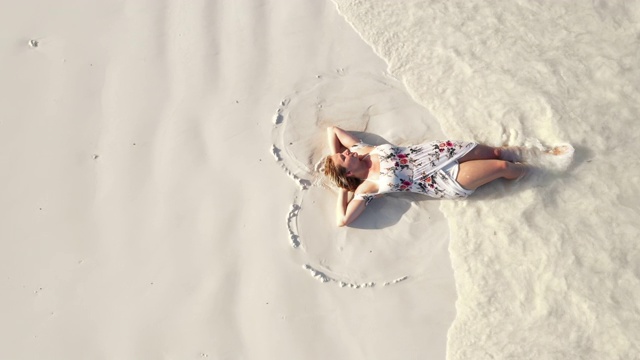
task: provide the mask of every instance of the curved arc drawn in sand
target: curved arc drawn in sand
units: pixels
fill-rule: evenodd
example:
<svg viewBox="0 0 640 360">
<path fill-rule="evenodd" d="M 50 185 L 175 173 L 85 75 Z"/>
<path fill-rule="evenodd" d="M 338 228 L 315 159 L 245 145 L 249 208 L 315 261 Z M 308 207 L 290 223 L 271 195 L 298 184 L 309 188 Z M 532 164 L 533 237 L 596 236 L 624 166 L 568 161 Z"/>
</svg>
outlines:
<svg viewBox="0 0 640 360">
<path fill-rule="evenodd" d="M 394 80 L 370 74 L 351 75 L 340 72 L 333 76 L 317 76 L 309 86 L 282 100 L 273 118 L 272 146 L 271 151 L 275 159 L 298 187 L 286 219 L 290 245 L 299 250 L 304 259 L 302 267 L 315 278 L 323 282 L 332 282 L 342 287 L 359 288 L 395 284 L 407 279 L 416 272 L 422 273 L 420 253 L 428 257 L 428 244 L 410 239 L 398 240 L 391 229 L 386 231 L 365 229 L 334 229 L 332 220 L 335 195 L 317 170 L 326 150 L 326 137 L 325 128 L 330 125 L 338 125 L 347 129 L 381 134 L 390 127 L 388 122 L 408 118 L 406 128 L 389 135 L 407 141 L 416 136 L 415 128 L 428 129 L 424 124 L 423 108 L 413 102 Z M 410 201 L 403 199 L 391 199 L 389 203 L 404 206 L 407 212 Z M 424 232 L 423 225 L 413 225 L 414 233 Z M 301 215 L 308 217 L 301 225 Z M 329 240 L 321 239 L 324 234 Z"/>
</svg>

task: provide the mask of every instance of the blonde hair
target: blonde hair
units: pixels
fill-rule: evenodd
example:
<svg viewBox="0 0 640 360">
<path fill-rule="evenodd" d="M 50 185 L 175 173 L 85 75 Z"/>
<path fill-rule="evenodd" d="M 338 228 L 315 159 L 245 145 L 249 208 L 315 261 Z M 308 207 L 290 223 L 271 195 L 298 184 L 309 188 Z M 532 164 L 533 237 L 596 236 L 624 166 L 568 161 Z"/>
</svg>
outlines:
<svg viewBox="0 0 640 360">
<path fill-rule="evenodd" d="M 346 168 L 339 166 L 335 165 L 331 156 L 326 156 L 324 163 L 324 174 L 332 180 L 338 187 L 354 192 L 357 188 L 363 181 L 355 177 L 346 175 L 347 171 Z"/>
</svg>

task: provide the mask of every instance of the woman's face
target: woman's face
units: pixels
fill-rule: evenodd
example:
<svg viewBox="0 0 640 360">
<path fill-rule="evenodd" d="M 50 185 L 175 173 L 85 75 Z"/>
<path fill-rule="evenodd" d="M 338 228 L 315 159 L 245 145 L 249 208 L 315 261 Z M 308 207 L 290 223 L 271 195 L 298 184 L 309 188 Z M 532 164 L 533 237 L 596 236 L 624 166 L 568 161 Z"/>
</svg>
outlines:
<svg viewBox="0 0 640 360">
<path fill-rule="evenodd" d="M 353 171 L 357 166 L 359 164 L 360 160 L 356 152 L 352 152 L 348 149 L 347 149 L 341 153 L 336 154 L 332 155 L 333 162 L 337 166 L 346 168 L 347 172 Z"/>
</svg>

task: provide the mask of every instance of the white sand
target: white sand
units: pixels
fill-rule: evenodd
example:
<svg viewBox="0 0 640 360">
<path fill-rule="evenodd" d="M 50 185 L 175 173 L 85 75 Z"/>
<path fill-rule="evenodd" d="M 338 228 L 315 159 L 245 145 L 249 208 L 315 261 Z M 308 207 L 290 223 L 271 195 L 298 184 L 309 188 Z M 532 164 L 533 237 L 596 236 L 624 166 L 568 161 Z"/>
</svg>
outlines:
<svg viewBox="0 0 640 360">
<path fill-rule="evenodd" d="M 26 0 L 0 4 L 0 162 L 2 169 L 0 240 L 0 359 L 203 359 L 635 359 L 640 351 L 640 253 L 638 145 L 635 126 L 640 114 L 639 9 L 635 2 L 535 2 L 491 4 L 336 0 L 337 6 L 328 1 L 178 1 L 92 2 Z M 314 177 L 313 167 L 325 150 L 323 128 L 331 123 L 380 136 L 368 140 L 407 143 L 443 136 L 498 145 L 571 142 L 577 150 L 569 172 L 535 177 L 514 185 L 501 183 L 485 187 L 467 202 L 436 202 L 417 197 L 387 197 L 371 204 L 381 212 L 365 216 L 350 229 L 333 228 L 333 194 Z"/>
<path fill-rule="evenodd" d="M 435 205 L 418 204 L 439 219 L 430 225 L 419 208 L 411 208 L 405 215 L 423 221 L 408 230 L 387 230 L 385 242 L 376 242 L 376 236 L 351 235 L 355 230 L 336 230 L 327 217 L 312 221 L 313 214 L 325 214 L 321 207 L 308 207 L 299 213 L 301 236 L 312 225 L 318 232 L 296 249 L 291 247 L 285 219 L 299 189 L 270 154 L 275 129 L 272 120 L 283 99 L 291 99 L 289 110 L 309 91 L 311 82 L 321 80 L 331 88 L 333 78 L 385 79 L 386 64 L 359 38 L 330 2 L 236 1 L 156 2 L 64 1 L 26 1 L 0 4 L 2 79 L 0 83 L 0 163 L 2 167 L 0 250 L 0 359 L 172 358 L 253 359 L 346 359 L 445 358 L 446 331 L 453 319 L 455 292 L 447 251 L 446 221 Z M 327 243 L 334 277 L 358 283 L 376 283 L 374 287 L 351 289 L 316 281 L 302 266 L 320 266 L 323 254 L 315 247 L 321 235 L 343 237 Z M 400 84 L 388 78 L 399 105 L 387 100 L 385 121 L 405 112 L 417 124 L 435 124 L 424 109 L 411 102 Z M 416 131 L 410 127 L 394 134 L 392 126 L 379 122 L 377 130 L 391 142 Z M 433 225 L 443 236 L 433 243 L 407 236 Z M 352 255 L 335 256 L 335 241 L 347 242 L 345 235 L 355 239 Z M 332 203 L 332 195 L 317 187 L 318 202 Z M 412 277 L 395 285 L 383 285 L 407 275 Z M 367 250 L 376 258 L 364 258 L 357 252 Z M 372 94 L 373 99 L 383 101 L 384 94 Z M 338 98 L 326 93 L 327 103 Z M 367 105 L 351 94 L 359 106 Z M 344 109 L 361 113 L 361 107 Z M 398 214 L 388 214 L 397 223 Z M 406 198 L 399 205 L 410 206 Z"/>
</svg>

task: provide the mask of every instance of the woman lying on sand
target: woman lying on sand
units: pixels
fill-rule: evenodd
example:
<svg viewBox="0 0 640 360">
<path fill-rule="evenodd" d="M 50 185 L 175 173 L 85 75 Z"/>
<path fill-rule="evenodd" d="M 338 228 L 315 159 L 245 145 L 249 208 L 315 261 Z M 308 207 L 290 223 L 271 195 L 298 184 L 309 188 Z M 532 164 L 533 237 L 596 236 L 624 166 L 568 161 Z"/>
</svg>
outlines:
<svg viewBox="0 0 640 360">
<path fill-rule="evenodd" d="M 434 141 L 413 146 L 401 147 L 388 144 L 373 146 L 365 144 L 348 132 L 337 127 L 327 128 L 328 140 L 332 155 L 327 156 L 324 162 L 324 172 L 340 189 L 336 209 L 338 226 L 348 225 L 360 216 L 372 199 L 387 193 L 404 191 L 420 193 L 436 198 L 452 199 L 465 198 L 473 193 L 475 189 L 494 180 L 501 178 L 516 180 L 524 176 L 530 170 L 528 165 L 516 162 L 523 148 L 497 148 L 470 142 L 448 141 Z M 560 155 L 568 151 L 570 147 L 565 146 L 552 149 L 547 155 Z M 349 201 L 347 192 L 354 192 L 353 198 Z"/>
</svg>

